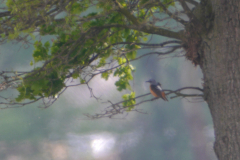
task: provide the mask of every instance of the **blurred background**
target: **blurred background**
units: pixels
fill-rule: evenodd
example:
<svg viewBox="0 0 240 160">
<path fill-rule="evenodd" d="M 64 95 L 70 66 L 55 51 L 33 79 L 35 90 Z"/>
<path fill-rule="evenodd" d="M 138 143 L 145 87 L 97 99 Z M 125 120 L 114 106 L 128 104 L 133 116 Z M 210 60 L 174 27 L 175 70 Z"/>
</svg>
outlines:
<svg viewBox="0 0 240 160">
<path fill-rule="evenodd" d="M 213 149 L 214 135 L 213 127 L 211 117 L 207 105 L 202 99 L 196 98 L 178 98 L 170 99 L 172 95 L 168 96 L 169 102 L 166 102 L 160 99 L 137 106 L 138 109 L 141 109 L 148 114 L 142 114 L 135 112 L 130 112 L 126 115 L 118 117 L 120 119 L 103 119 L 91 120 L 83 115 L 87 113 L 92 114 L 99 113 L 110 104 L 104 102 L 110 100 L 113 102 L 121 101 L 122 95 L 129 91 L 118 92 L 114 84 L 117 78 L 111 76 L 107 82 L 99 77 L 94 78 L 90 84 L 90 86 L 96 96 L 101 98 L 101 100 L 96 100 L 90 96 L 90 92 L 86 86 L 81 86 L 70 88 L 61 96 L 55 104 L 47 109 L 38 109 L 39 104 L 34 104 L 20 108 L 0 110 L 0 159 L 3 160 L 116 160 L 155 160 L 159 159 L 164 160 L 216 160 Z M 144 58 L 133 63 L 133 65 L 136 69 L 132 83 L 132 88 L 136 92 L 136 96 L 149 93 L 149 85 L 144 81 L 154 78 L 162 84 L 162 88 L 174 90 L 187 86 L 202 87 L 202 74 L 200 68 L 193 65 L 183 57 L 177 57 L 173 55 L 179 54 L 180 50 L 171 56 L 161 57 L 153 55 Z M 33 46 L 26 46 L 20 43 L 14 44 L 10 42 L 0 46 L 0 66 L 1 70 L 11 70 L 26 71 L 34 68 L 28 64 L 32 59 Z M 158 37 L 153 37 L 151 42 L 158 43 L 166 39 Z M 138 52 L 138 56 L 148 52 L 151 50 L 142 50 Z M 49 40 L 53 37 L 41 37 L 45 41 Z M 153 97 L 150 95 L 147 97 L 143 97 L 141 100 L 149 99 Z M 12 95 L 12 90 L 5 94 Z"/>
</svg>

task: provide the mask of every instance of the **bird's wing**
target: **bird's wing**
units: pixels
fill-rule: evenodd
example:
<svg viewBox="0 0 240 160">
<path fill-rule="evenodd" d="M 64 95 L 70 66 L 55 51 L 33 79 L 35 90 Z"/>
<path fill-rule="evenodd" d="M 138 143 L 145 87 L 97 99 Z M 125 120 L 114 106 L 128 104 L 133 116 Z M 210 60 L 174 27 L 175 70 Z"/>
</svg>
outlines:
<svg viewBox="0 0 240 160">
<path fill-rule="evenodd" d="M 161 91 L 162 91 L 161 85 L 159 83 L 156 87 Z"/>
<path fill-rule="evenodd" d="M 158 88 L 157 90 L 153 85 L 150 85 L 150 90 L 151 94 L 155 97 L 160 97 L 158 92 Z"/>
<path fill-rule="evenodd" d="M 153 96 L 162 98 L 163 100 L 168 101 L 165 94 L 162 90 L 162 88 L 158 85 L 150 85 L 150 90 Z"/>
</svg>

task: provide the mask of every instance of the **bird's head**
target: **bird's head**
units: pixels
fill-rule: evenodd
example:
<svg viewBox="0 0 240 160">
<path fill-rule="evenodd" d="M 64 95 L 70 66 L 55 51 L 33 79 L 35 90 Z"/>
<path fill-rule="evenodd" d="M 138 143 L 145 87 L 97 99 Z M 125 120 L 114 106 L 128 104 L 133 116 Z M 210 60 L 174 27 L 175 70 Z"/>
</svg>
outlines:
<svg viewBox="0 0 240 160">
<path fill-rule="evenodd" d="M 153 79 L 149 79 L 151 80 L 145 81 L 153 85 L 157 85 L 157 82 Z"/>
</svg>

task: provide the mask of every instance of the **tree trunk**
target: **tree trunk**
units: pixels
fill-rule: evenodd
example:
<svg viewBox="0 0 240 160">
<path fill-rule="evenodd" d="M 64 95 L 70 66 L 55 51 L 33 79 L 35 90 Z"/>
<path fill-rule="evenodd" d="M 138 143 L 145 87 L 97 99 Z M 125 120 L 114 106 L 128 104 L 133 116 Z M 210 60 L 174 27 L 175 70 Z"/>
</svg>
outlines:
<svg viewBox="0 0 240 160">
<path fill-rule="evenodd" d="M 203 58 L 201 66 L 204 76 L 204 90 L 205 100 L 207 101 L 213 120 L 216 140 L 214 146 L 215 152 L 219 160 L 240 160 L 240 0 L 211 0 L 214 15 L 213 28 L 206 38 L 204 38 L 202 43 L 203 49 L 201 54 Z"/>
</svg>

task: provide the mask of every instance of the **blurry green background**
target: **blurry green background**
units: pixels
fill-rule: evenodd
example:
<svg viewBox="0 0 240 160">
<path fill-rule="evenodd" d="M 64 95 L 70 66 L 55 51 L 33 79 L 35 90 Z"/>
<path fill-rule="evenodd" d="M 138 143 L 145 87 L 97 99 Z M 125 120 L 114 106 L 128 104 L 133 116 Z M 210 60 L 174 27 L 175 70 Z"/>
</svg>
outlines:
<svg viewBox="0 0 240 160">
<path fill-rule="evenodd" d="M 100 112 L 110 104 L 104 103 L 108 100 L 115 102 L 121 101 L 121 95 L 128 91 L 118 92 L 114 84 L 116 77 L 110 77 L 108 82 L 96 76 L 90 84 L 93 89 L 94 94 L 102 99 L 97 101 L 96 99 L 90 97 L 90 92 L 86 86 L 80 86 L 73 88 L 69 88 L 58 100 L 54 105 L 47 109 L 38 109 L 39 104 L 34 104 L 20 108 L 0 110 L 0 159 L 3 160 L 144 160 L 148 159 L 153 160 L 215 160 L 216 158 L 212 149 L 214 136 L 210 114 L 206 103 L 201 99 L 194 99 L 190 98 L 186 99 L 178 98 L 172 99 L 168 96 L 170 102 L 165 102 L 160 99 L 137 106 L 148 114 L 142 114 L 135 112 L 129 112 L 128 115 L 120 115 L 119 119 L 109 119 L 89 120 L 83 114 L 88 113 L 92 114 Z M 132 86 L 137 96 L 148 93 L 149 84 L 144 82 L 152 77 L 161 82 L 163 88 L 175 90 L 181 87 L 190 86 L 195 86 L 202 87 L 202 75 L 200 69 L 194 66 L 183 57 L 166 56 L 165 58 L 151 55 L 133 63 L 133 65 L 136 69 Z M 1 70 L 12 70 L 25 71 L 33 68 L 29 64 L 32 59 L 33 46 L 29 45 L 26 49 L 26 45 L 20 43 L 16 44 L 10 42 L 0 46 L 0 66 Z M 165 39 L 153 37 L 152 42 L 159 43 Z M 145 53 L 156 49 L 139 51 L 138 56 Z M 13 91 L 4 92 L 5 95 L 17 94 Z M 53 37 L 40 37 L 46 41 Z M 152 97 L 148 96 L 143 98 L 142 100 Z M 180 50 L 175 53 L 181 52 Z"/>
</svg>

